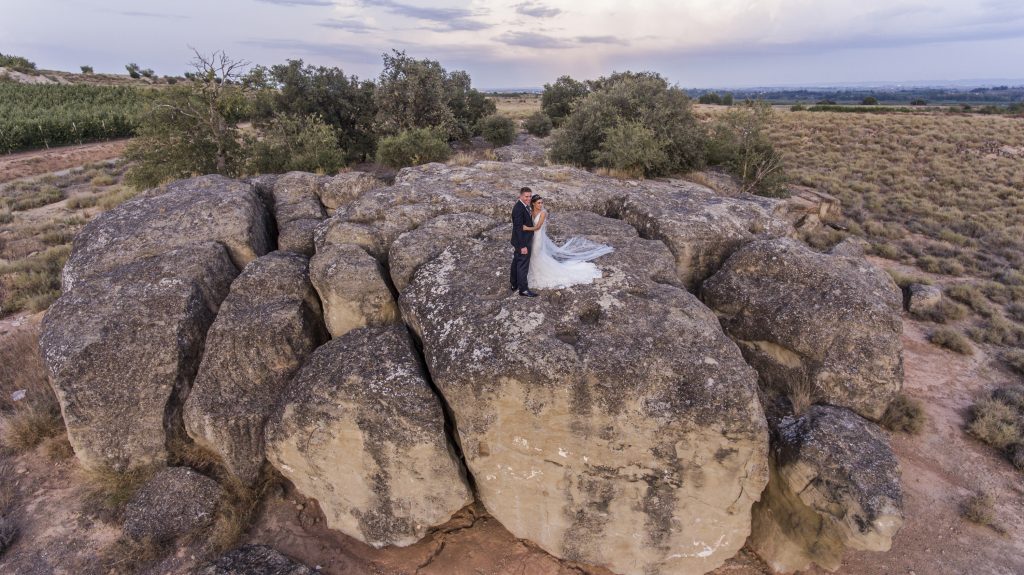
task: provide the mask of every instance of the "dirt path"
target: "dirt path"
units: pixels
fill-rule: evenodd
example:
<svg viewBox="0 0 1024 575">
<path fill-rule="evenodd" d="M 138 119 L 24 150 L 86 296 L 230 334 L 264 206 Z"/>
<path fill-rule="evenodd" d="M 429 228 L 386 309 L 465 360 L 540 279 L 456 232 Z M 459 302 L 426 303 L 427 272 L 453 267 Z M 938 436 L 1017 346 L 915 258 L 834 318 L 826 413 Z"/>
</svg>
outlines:
<svg viewBox="0 0 1024 575">
<path fill-rule="evenodd" d="M 0 183 L 22 178 L 46 174 L 95 162 L 116 158 L 122 156 L 129 140 L 122 139 L 110 141 L 24 152 L 5 155 L 0 155 Z"/>
</svg>

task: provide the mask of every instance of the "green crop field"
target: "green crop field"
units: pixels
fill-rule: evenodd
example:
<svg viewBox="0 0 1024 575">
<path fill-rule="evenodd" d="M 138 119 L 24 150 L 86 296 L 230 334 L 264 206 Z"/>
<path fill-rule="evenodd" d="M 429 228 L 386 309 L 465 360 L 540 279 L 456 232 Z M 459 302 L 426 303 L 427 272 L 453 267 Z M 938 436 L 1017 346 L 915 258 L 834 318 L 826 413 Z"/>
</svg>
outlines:
<svg viewBox="0 0 1024 575">
<path fill-rule="evenodd" d="M 129 87 L 74 85 L 29 85 L 0 81 L 0 153 L 105 140 L 131 136 L 148 97 L 147 91 Z"/>
</svg>

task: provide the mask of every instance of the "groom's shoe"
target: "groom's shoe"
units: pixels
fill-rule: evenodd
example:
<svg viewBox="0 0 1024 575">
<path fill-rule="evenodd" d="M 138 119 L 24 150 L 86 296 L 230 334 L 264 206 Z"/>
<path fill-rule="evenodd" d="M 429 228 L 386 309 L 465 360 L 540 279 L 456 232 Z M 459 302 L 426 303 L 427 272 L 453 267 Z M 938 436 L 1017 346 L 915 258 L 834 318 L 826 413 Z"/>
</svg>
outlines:
<svg viewBox="0 0 1024 575">
<path fill-rule="evenodd" d="M 519 295 L 525 297 L 536 297 L 539 295 L 529 290 L 525 290 L 527 291 L 521 291 L 520 290 Z"/>
</svg>

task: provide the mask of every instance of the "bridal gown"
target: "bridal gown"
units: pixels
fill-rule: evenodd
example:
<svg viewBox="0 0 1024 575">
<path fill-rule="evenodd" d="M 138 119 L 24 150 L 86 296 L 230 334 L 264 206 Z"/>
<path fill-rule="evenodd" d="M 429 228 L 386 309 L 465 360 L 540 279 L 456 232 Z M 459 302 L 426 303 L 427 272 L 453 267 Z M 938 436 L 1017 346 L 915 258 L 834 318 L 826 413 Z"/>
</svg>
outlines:
<svg viewBox="0 0 1024 575">
<path fill-rule="evenodd" d="M 546 218 L 544 224 L 534 233 L 528 280 L 531 289 L 557 289 L 577 285 L 591 283 L 602 276 L 602 272 L 590 261 L 613 251 L 613 247 L 594 242 L 582 237 L 573 237 L 559 247 L 549 238 L 546 231 L 548 223 Z M 534 225 L 538 220 L 539 214 L 534 217 Z"/>
</svg>

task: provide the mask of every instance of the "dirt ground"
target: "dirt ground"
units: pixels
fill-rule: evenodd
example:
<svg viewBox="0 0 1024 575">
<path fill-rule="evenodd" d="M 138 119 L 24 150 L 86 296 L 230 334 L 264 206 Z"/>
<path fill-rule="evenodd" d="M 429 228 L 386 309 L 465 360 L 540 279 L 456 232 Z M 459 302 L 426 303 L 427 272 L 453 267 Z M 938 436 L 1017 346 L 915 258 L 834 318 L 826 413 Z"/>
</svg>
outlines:
<svg viewBox="0 0 1024 575">
<path fill-rule="evenodd" d="M 37 150 L 4 155 L 0 155 L 0 183 L 23 178 L 51 173 L 100 161 L 122 157 L 129 139 L 118 140 L 64 147 L 47 150 Z"/>
<path fill-rule="evenodd" d="M 916 574 L 921 575 L 1024 574 L 1024 476 L 992 450 L 967 436 L 962 429 L 967 408 L 979 392 L 1015 378 L 981 347 L 973 356 L 960 356 L 927 343 L 925 325 L 908 319 L 904 320 L 905 392 L 923 402 L 929 419 L 920 436 L 893 435 L 893 447 L 902 465 L 906 520 L 889 553 L 849 552 L 838 573 L 849 575 Z M 314 501 L 306 501 L 292 491 L 273 492 L 243 542 L 266 543 L 328 575 L 483 575 L 607 575 L 607 571 L 561 562 L 531 544 L 517 539 L 478 507 L 467 508 L 422 542 L 403 549 L 374 549 L 341 534 L 327 530 Z M 0 573 L 109 573 L 96 559 L 96 551 L 117 538 L 116 528 L 90 515 L 83 501 L 85 491 L 75 461 L 53 462 L 37 451 L 13 458 L 19 486 L 18 520 L 23 535 L 0 560 Z M 964 521 L 959 514 L 962 501 L 981 488 L 987 490 L 997 501 L 997 519 L 1005 534 Z M 763 575 L 764 565 L 746 551 L 715 571 L 715 575 Z M 186 573 L 198 560 L 184 548 L 149 572 L 154 573 Z M 0 346 L 7 335 L 26 323 L 39 321 L 40 315 L 8 318 L 0 323 Z"/>
</svg>

